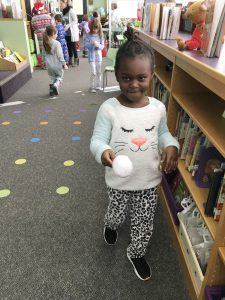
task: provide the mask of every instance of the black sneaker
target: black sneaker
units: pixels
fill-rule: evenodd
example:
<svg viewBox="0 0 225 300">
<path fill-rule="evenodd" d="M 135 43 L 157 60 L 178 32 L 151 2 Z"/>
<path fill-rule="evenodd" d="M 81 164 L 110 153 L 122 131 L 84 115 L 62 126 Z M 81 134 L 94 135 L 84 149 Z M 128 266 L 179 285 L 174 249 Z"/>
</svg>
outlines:
<svg viewBox="0 0 225 300">
<path fill-rule="evenodd" d="M 127 256 L 129 260 L 132 264 L 134 268 L 134 270 L 138 278 L 145 281 L 150 279 L 152 274 L 151 273 L 151 269 L 149 265 L 147 263 L 144 257 L 136 258 L 131 258 L 127 253 Z"/>
<path fill-rule="evenodd" d="M 105 226 L 103 235 L 105 240 L 108 245 L 114 245 L 116 243 L 118 236 L 117 230 L 113 230 L 107 227 L 106 228 Z"/>
<path fill-rule="evenodd" d="M 57 84 L 53 84 L 52 88 L 54 96 L 55 95 L 59 95 L 58 87 Z"/>
<path fill-rule="evenodd" d="M 54 94 L 53 88 L 53 84 L 49 84 L 49 92 L 50 96 L 53 96 Z"/>
</svg>

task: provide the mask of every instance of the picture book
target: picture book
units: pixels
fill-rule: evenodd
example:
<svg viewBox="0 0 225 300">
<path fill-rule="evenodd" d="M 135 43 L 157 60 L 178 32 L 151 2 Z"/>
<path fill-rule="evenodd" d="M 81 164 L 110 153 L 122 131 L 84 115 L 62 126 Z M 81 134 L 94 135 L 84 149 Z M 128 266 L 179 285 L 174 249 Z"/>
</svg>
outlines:
<svg viewBox="0 0 225 300">
<path fill-rule="evenodd" d="M 225 198 L 225 173 L 222 182 L 221 180 L 221 185 L 219 189 L 218 197 L 217 198 L 216 207 L 214 209 L 214 219 L 217 221 L 219 221 L 221 212 L 224 204 Z"/>
<path fill-rule="evenodd" d="M 209 147 L 202 150 L 199 160 L 198 169 L 196 173 L 195 179 L 197 186 L 204 188 L 209 188 L 212 180 L 212 176 L 214 171 L 214 169 L 218 168 L 222 165 L 220 164 L 225 161 L 225 159 L 218 151 L 215 147 Z"/>
<path fill-rule="evenodd" d="M 224 174 L 224 170 L 221 168 L 215 168 L 212 175 L 211 182 L 209 190 L 209 192 L 206 203 L 205 204 L 205 214 L 208 215 L 213 216 L 213 212 L 214 208 L 216 205 L 217 196 L 219 192 L 219 190 Z"/>
</svg>

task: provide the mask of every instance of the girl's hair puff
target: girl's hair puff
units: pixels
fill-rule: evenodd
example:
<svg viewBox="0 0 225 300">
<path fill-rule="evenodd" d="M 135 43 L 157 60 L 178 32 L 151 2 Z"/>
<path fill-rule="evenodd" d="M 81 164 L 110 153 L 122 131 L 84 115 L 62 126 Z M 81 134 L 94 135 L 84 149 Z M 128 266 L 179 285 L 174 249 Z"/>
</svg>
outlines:
<svg viewBox="0 0 225 300">
<path fill-rule="evenodd" d="M 93 34 L 94 29 L 98 29 L 98 33 L 101 38 L 103 35 L 102 27 L 100 21 L 96 19 L 95 20 L 91 22 L 89 28 L 90 26 L 90 34 Z"/>
<path fill-rule="evenodd" d="M 139 32 L 134 32 L 133 28 L 131 27 L 127 27 L 127 31 L 123 35 L 127 38 L 127 41 L 123 44 L 122 44 L 118 50 L 116 57 L 115 64 L 115 74 L 117 74 L 120 67 L 120 64 L 122 60 L 128 57 L 130 58 L 134 58 L 139 55 L 141 55 L 149 58 L 151 65 L 151 71 L 153 74 L 154 66 L 154 54 L 152 48 L 146 43 L 137 37 L 138 33 Z"/>
<path fill-rule="evenodd" d="M 46 53 L 50 54 L 51 52 L 51 46 L 50 39 L 48 39 L 57 33 L 57 32 L 56 28 L 52 25 L 48 26 L 47 26 L 45 31 L 43 33 L 43 45 L 46 52 Z"/>
</svg>

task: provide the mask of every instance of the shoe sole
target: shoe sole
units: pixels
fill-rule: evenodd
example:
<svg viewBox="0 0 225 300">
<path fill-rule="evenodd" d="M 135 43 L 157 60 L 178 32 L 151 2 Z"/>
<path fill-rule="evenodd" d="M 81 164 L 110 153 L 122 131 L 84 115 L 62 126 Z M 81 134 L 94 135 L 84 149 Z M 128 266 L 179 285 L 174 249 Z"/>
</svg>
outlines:
<svg viewBox="0 0 225 300">
<path fill-rule="evenodd" d="M 107 245 L 112 246 L 114 246 L 116 243 L 118 239 L 118 234 L 117 232 L 117 237 L 115 243 L 113 244 L 108 243 L 106 239 L 105 238 L 105 229 L 104 227 L 103 233 L 103 237 Z"/>
<path fill-rule="evenodd" d="M 131 263 L 134 269 L 136 275 L 140 280 L 145 281 L 149 280 L 151 278 L 151 274 L 149 277 L 145 278 L 145 279 L 140 276 L 135 267 L 131 259 L 127 253 L 127 257 L 128 259 Z M 150 271 L 151 273 L 151 268 Z"/>
</svg>

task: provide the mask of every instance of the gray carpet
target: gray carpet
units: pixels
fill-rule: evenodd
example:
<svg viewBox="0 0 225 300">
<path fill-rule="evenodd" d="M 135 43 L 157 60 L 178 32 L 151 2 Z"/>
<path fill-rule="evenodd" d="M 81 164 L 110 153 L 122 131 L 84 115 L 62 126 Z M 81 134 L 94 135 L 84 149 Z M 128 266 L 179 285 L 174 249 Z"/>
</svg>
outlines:
<svg viewBox="0 0 225 300">
<path fill-rule="evenodd" d="M 89 81 L 88 64 L 86 59 L 82 59 L 79 67 L 69 69 L 65 74 L 65 78 L 58 98 L 48 99 L 48 78 L 46 70 L 38 70 L 33 73 L 33 78 L 8 101 L 22 101 L 26 103 L 16 106 L 0 107 L 0 134 L 1 138 L 0 189 L 8 189 L 12 192 L 8 197 L 0 198 L 0 299 L 19 300 L 29 299 L 34 300 L 50 299 L 59 300 L 89 300 L 143 300 L 147 299 L 188 300 L 189 298 L 185 282 L 160 204 L 157 209 L 154 231 L 146 257 L 151 264 L 153 272 L 152 280 L 145 282 L 140 281 L 134 273 L 131 265 L 126 256 L 126 249 L 129 239 L 129 222 L 127 221 L 119 232 L 119 238 L 116 246 L 106 246 L 102 236 L 104 215 L 108 204 L 104 180 L 104 168 L 97 164 L 91 156 L 89 150 L 89 142 L 95 118 L 99 106 L 105 99 L 117 93 L 105 94 L 101 92 L 94 94 L 88 93 Z M 56 189 L 61 186 L 67 186 L 71 190 L 63 196 L 56 193 Z M 24 158 L 28 161 L 22 165 L 16 165 L 15 160 Z M 74 160 L 74 166 L 66 167 L 63 163 L 67 160 Z M 39 138 L 41 142 L 31 142 L 31 138 Z M 73 93 L 80 89 L 85 95 Z M 39 125 L 43 121 L 47 121 L 49 125 Z M 80 125 L 73 124 L 74 121 L 82 121 Z M 4 126 L 2 122 L 11 122 Z M 111 84 L 115 83 L 111 77 Z M 75 135 L 75 141 L 71 140 Z"/>
</svg>

